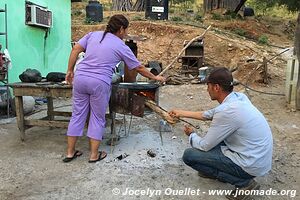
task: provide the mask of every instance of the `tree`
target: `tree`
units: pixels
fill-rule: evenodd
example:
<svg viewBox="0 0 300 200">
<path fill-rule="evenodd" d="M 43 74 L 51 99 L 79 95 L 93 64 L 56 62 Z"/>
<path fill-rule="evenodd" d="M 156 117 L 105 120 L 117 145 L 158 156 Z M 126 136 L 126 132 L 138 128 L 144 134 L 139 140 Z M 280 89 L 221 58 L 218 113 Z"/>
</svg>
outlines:
<svg viewBox="0 0 300 200">
<path fill-rule="evenodd" d="M 300 62 L 300 1 L 298 0 L 255 0 L 256 5 L 257 4 L 261 4 L 263 3 L 267 4 L 271 2 L 273 5 L 273 6 L 277 4 L 281 6 L 286 6 L 287 9 L 291 12 L 295 12 L 299 11 L 298 16 L 296 23 L 295 38 L 294 42 L 295 52 L 297 56 L 298 61 Z M 297 92 L 296 93 L 296 108 L 299 109 L 300 109 L 300 66 L 298 69 L 298 70 Z"/>
<path fill-rule="evenodd" d="M 137 0 L 133 7 L 133 10 L 140 12 L 141 11 L 145 11 L 146 7 L 146 0 Z"/>
<path fill-rule="evenodd" d="M 112 10 L 123 11 L 130 11 L 132 8 L 132 4 L 131 0 L 112 0 Z"/>
<path fill-rule="evenodd" d="M 297 57 L 299 62 L 300 62 L 300 1 L 298 0 L 278 0 L 278 4 L 281 5 L 285 5 L 289 11 L 290 11 L 294 12 L 299 11 L 296 26 L 295 36 L 295 40 L 294 45 Z M 296 108 L 299 109 L 300 109 L 300 67 L 299 65 L 298 72 L 297 90 L 296 95 Z"/>
<path fill-rule="evenodd" d="M 278 0 L 255 0 L 253 4 L 254 5 L 251 5 L 255 10 L 262 11 L 263 15 L 265 14 L 268 9 L 272 8 L 277 4 Z"/>
<path fill-rule="evenodd" d="M 237 6 L 234 11 L 234 12 L 236 15 L 245 3 L 247 0 L 240 0 L 240 2 Z"/>
<path fill-rule="evenodd" d="M 255 0 L 255 4 L 260 7 L 262 7 L 263 4 L 266 7 L 272 7 L 276 5 L 277 4 L 282 6 L 286 6 L 287 9 L 291 12 L 295 12 L 299 11 L 298 16 L 295 34 L 295 47 L 298 59 L 299 61 L 300 59 L 300 1 L 298 0 Z"/>
<path fill-rule="evenodd" d="M 293 12 L 300 11 L 300 1 L 298 0 L 277 0 L 279 5 L 283 5 L 287 7 L 288 10 Z"/>
<path fill-rule="evenodd" d="M 300 12 L 299 12 L 297 21 L 297 25 L 295 33 L 295 51 L 298 59 L 300 62 Z"/>
</svg>

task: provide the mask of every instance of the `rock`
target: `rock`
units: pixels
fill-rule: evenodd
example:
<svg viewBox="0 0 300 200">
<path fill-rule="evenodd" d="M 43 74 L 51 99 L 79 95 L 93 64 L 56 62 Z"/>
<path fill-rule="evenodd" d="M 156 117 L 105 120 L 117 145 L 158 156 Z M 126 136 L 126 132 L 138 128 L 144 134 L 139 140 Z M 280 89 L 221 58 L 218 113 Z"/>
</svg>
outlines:
<svg viewBox="0 0 300 200">
<path fill-rule="evenodd" d="M 24 113 L 25 115 L 33 111 L 35 104 L 35 99 L 31 96 L 23 96 L 23 103 Z M 15 107 L 15 98 L 13 98 L 13 101 L 12 108 L 14 114 L 16 112 Z"/>
<path fill-rule="evenodd" d="M 195 79 L 191 81 L 191 84 L 200 84 L 202 82 L 200 81 L 201 80 Z"/>
<path fill-rule="evenodd" d="M 293 123 L 292 128 L 297 129 L 299 129 L 299 127 L 298 127 L 294 124 Z"/>
</svg>

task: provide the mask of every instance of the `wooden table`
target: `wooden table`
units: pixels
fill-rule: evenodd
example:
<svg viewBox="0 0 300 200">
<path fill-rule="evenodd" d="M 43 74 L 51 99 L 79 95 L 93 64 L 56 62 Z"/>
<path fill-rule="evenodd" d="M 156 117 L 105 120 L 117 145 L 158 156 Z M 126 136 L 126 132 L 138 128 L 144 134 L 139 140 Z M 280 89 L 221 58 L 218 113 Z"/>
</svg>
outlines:
<svg viewBox="0 0 300 200">
<path fill-rule="evenodd" d="M 71 112 L 54 111 L 53 102 L 53 98 L 63 97 L 67 97 L 72 98 L 72 85 L 65 85 L 56 83 L 44 82 L 38 83 L 12 83 L 8 85 L 13 89 L 13 93 L 15 97 L 16 114 L 18 127 L 20 131 L 21 136 L 21 140 L 24 141 L 25 139 L 25 130 L 33 126 L 43 126 L 50 127 L 67 128 L 69 121 L 61 121 L 55 120 L 54 116 L 62 116 L 69 117 L 71 116 Z M 47 97 L 47 116 L 41 119 L 25 119 L 24 114 L 23 100 L 23 96 L 30 96 Z"/>
</svg>

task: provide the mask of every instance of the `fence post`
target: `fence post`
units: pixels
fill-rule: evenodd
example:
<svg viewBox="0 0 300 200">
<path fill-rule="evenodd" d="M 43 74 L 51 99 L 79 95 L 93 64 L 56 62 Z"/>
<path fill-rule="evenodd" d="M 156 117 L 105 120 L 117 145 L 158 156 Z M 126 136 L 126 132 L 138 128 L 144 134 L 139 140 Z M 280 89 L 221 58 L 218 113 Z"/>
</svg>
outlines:
<svg viewBox="0 0 300 200">
<path fill-rule="evenodd" d="M 286 96 L 286 100 L 289 106 L 294 109 L 300 109 L 300 105 L 298 101 L 299 101 L 300 95 L 299 91 L 300 91 L 298 86 L 299 86 L 300 81 L 298 81 L 299 79 L 299 71 L 300 65 L 299 67 L 299 62 L 296 57 L 297 56 L 293 56 L 292 58 L 288 60 L 286 71 L 286 88 L 285 86 L 286 91 L 285 92 Z"/>
</svg>

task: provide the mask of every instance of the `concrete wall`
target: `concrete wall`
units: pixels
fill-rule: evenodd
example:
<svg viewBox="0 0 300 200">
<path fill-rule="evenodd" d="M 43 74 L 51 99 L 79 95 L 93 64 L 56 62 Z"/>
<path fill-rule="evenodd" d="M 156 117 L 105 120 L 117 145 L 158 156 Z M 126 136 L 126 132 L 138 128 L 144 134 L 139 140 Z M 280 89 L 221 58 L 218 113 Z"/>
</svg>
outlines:
<svg viewBox="0 0 300 200">
<path fill-rule="evenodd" d="M 66 72 L 68 59 L 71 48 L 71 0 L 32 0 L 30 2 L 43 6 L 52 11 L 53 17 L 53 25 L 49 30 L 31 26 L 25 24 L 25 0 L 0 0 L 0 9 L 4 8 L 4 5 L 7 4 L 8 26 L 8 48 L 12 61 L 12 67 L 9 71 L 9 82 L 19 82 L 19 75 L 28 68 L 33 68 L 39 70 L 42 74 L 42 76 L 46 76 L 48 72 L 58 71 L 59 72 Z M 4 32 L 4 13 L 0 13 L 0 32 Z M 5 37 L 0 35 L 0 43 L 3 45 L 2 52 L 5 47 Z"/>
</svg>

